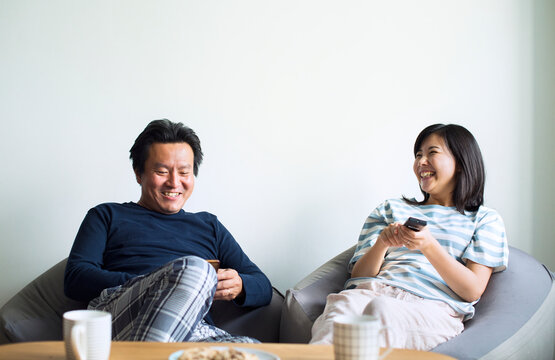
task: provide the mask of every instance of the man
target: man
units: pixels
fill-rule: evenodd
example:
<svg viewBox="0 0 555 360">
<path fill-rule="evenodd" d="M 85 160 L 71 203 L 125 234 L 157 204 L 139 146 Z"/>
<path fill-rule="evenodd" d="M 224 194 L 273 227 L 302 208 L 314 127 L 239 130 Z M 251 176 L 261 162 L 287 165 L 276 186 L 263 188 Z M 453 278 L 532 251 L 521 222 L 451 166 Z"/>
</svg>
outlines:
<svg viewBox="0 0 555 360">
<path fill-rule="evenodd" d="M 269 303 L 272 295 L 271 285 L 268 279 L 243 251 L 231 235 L 215 216 L 207 212 L 189 213 L 181 210 L 193 191 L 198 169 L 203 157 L 199 140 L 193 130 L 178 123 L 164 119 L 152 121 L 137 138 L 130 152 L 136 179 L 141 187 L 141 197 L 137 203 L 107 203 L 96 206 L 89 211 L 80 227 L 69 256 L 65 273 L 64 289 L 67 296 L 76 300 L 89 302 L 88 308 L 107 311 L 112 314 L 113 340 L 177 342 L 182 341 L 203 341 L 250 342 L 254 340 L 243 337 L 234 337 L 212 325 L 207 314 L 213 300 L 233 301 L 240 306 L 261 306 Z M 220 260 L 221 267 L 217 272 L 208 262 L 209 258 Z"/>
</svg>

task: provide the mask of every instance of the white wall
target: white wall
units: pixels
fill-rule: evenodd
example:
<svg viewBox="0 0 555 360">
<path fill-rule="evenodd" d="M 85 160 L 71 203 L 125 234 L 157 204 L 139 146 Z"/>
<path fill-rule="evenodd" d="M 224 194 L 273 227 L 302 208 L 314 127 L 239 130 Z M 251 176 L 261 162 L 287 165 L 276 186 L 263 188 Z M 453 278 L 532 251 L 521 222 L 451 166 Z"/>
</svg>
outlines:
<svg viewBox="0 0 555 360">
<path fill-rule="evenodd" d="M 205 153 L 195 192 L 185 207 L 190 211 L 206 210 L 215 213 L 279 290 L 284 291 L 320 264 L 355 243 L 361 226 L 369 212 L 384 198 L 420 194 L 412 173 L 412 145 L 420 129 L 434 122 L 465 124 L 478 138 L 487 166 L 486 202 L 504 215 L 510 244 L 530 252 L 547 239 L 532 238 L 533 130 L 533 5 L 516 0 L 472 1 L 257 1 L 50 1 L 4 0 L 0 2 L 0 117 L 2 124 L 0 194 L 0 305 L 28 282 L 68 254 L 76 232 L 88 208 L 105 201 L 138 201 L 140 188 L 135 184 L 127 152 L 136 136 L 150 120 L 164 117 L 190 125 L 200 135 Z"/>
</svg>

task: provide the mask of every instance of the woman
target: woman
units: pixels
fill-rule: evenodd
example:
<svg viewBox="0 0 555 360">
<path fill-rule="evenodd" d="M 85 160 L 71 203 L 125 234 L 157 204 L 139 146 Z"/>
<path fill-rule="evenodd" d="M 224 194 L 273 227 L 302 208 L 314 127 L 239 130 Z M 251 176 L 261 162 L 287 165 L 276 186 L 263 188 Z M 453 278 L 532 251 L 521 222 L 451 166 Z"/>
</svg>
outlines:
<svg viewBox="0 0 555 360">
<path fill-rule="evenodd" d="M 325 311 L 313 324 L 311 343 L 331 343 L 334 317 L 344 314 L 371 314 L 380 318 L 385 329 L 380 339 L 380 346 L 424 350 L 428 350 L 457 335 L 463 330 L 463 322 L 474 315 L 474 305 L 483 293 L 492 273 L 506 269 L 508 261 L 508 249 L 503 221 L 496 211 L 483 206 L 485 173 L 480 149 L 472 134 L 462 126 L 437 124 L 426 127 L 417 137 L 414 148 L 415 159 L 413 169 L 424 197 L 422 201 L 407 198 L 387 200 L 377 207 L 368 217 L 362 229 L 354 255 L 349 264 L 350 277 L 341 293 L 328 295 Z M 427 225 L 416 231 L 402 225 L 410 216 L 426 221 Z"/>
</svg>

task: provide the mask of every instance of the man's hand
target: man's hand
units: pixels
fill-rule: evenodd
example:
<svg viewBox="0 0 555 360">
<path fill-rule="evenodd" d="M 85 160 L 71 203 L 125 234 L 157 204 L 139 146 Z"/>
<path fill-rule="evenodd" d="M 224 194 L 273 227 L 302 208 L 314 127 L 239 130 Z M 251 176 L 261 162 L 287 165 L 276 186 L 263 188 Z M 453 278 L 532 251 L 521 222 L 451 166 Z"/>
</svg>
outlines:
<svg viewBox="0 0 555 360">
<path fill-rule="evenodd" d="M 216 292 L 214 296 L 214 300 L 233 300 L 242 294 L 243 286 L 242 280 L 237 271 L 233 269 L 219 269 L 217 272 L 217 276 L 218 282 Z"/>
</svg>

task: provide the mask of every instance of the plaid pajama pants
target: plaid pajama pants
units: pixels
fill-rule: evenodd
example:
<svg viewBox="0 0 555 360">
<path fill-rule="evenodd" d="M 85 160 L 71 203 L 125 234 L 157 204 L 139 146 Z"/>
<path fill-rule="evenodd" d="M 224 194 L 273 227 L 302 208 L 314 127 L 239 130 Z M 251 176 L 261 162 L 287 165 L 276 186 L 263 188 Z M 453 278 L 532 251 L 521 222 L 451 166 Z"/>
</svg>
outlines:
<svg viewBox="0 0 555 360">
<path fill-rule="evenodd" d="M 194 341 L 221 342 L 259 342 L 249 337 L 231 335 L 225 331 L 207 323 L 203 319 L 209 310 L 216 290 L 217 280 L 216 272 L 210 264 L 196 256 L 186 256 L 175 260 L 163 266 L 149 274 L 136 277 L 119 286 L 103 290 L 99 297 L 92 300 L 88 305 L 89 309 L 108 311 L 112 314 L 112 340 L 167 342 Z"/>
</svg>

